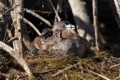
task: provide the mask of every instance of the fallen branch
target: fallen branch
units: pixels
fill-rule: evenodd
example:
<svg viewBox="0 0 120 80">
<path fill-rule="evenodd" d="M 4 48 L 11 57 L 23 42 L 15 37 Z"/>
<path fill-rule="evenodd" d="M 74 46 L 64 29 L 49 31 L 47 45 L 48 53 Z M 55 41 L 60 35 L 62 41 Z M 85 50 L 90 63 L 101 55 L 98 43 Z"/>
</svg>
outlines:
<svg viewBox="0 0 120 80">
<path fill-rule="evenodd" d="M 52 26 L 50 22 L 41 16 L 31 10 L 25 9 L 24 10 L 24 11 L 30 14 L 39 19 L 49 26 L 50 28 Z"/>
<path fill-rule="evenodd" d="M 33 24 L 28 20 L 25 18 L 24 19 L 21 15 L 21 18 L 23 21 L 24 22 L 27 24 L 36 31 L 36 32 L 40 37 L 41 34 L 38 29 L 33 25 L 35 24 Z"/>
<path fill-rule="evenodd" d="M 18 61 L 21 66 L 25 71 L 28 75 L 29 79 L 32 79 L 33 77 L 33 76 L 26 62 L 23 58 L 24 57 L 20 56 L 18 52 L 16 51 L 11 47 L 4 43 L 0 41 L 0 48 L 6 51 L 7 52 L 14 58 Z"/>
<path fill-rule="evenodd" d="M 51 0 L 49 0 L 49 2 L 52 8 L 55 13 L 56 17 L 57 17 L 58 21 L 61 21 L 61 19 L 58 14 L 57 11 L 56 11 L 54 6 Z"/>
</svg>

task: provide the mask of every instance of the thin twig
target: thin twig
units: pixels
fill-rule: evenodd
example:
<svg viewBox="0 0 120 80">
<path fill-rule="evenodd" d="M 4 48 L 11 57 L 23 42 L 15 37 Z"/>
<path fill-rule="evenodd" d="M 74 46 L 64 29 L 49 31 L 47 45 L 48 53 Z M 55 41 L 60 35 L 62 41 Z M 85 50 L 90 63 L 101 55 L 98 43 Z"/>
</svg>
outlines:
<svg viewBox="0 0 120 80">
<path fill-rule="evenodd" d="M 119 76 L 114 79 L 112 80 L 120 80 L 120 76 Z"/>
<path fill-rule="evenodd" d="M 39 19 L 49 26 L 50 28 L 52 26 L 50 22 L 41 16 L 31 10 L 25 9 L 23 10 L 30 14 Z"/>
<path fill-rule="evenodd" d="M 36 31 L 36 32 L 40 37 L 41 34 L 38 29 L 33 25 L 35 24 L 33 24 L 28 20 L 25 18 L 24 19 L 21 15 L 21 18 L 23 21 L 24 22 L 27 24 Z"/>
<path fill-rule="evenodd" d="M 3 77 L 8 78 L 9 76 L 9 75 L 2 73 L 0 73 L 0 77 Z"/>
<path fill-rule="evenodd" d="M 105 76 L 102 75 L 93 71 L 86 69 L 79 67 L 80 69 L 91 73 L 98 76 L 103 79 L 107 80 L 111 80 Z"/>
<path fill-rule="evenodd" d="M 116 21 L 119 28 L 120 30 L 120 6 L 118 2 L 118 0 L 110 0 L 109 3 L 111 7 Z"/>
<path fill-rule="evenodd" d="M 119 66 L 120 66 L 120 63 L 118 64 L 113 65 L 109 68 L 113 68 Z"/>
<path fill-rule="evenodd" d="M 14 8 L 15 8 L 21 4 L 16 4 L 18 5 L 15 5 L 7 10 L 3 13 L 0 15 L 0 18 L 4 15 L 10 11 Z"/>
<path fill-rule="evenodd" d="M 62 70 L 60 70 L 56 73 L 52 75 L 52 77 L 56 77 L 57 75 L 61 74 L 70 69 L 78 65 L 80 65 L 80 63 L 76 63 L 78 64 L 71 65 L 67 67 Z M 105 76 L 102 75 L 92 71 L 79 67 L 80 69 L 91 73 L 100 77 L 106 80 L 111 80 Z"/>
<path fill-rule="evenodd" d="M 98 53 L 100 49 L 99 48 L 99 37 L 98 26 L 98 22 L 97 9 L 97 0 L 92 0 L 93 4 L 93 14 L 94 24 L 93 22 L 94 26 L 95 37 L 96 43 L 95 41 L 96 45 L 96 47 Z"/>
<path fill-rule="evenodd" d="M 13 41 L 19 39 L 17 37 L 13 37 L 6 42 L 9 43 Z"/>
<path fill-rule="evenodd" d="M 70 69 L 79 64 L 74 64 L 76 65 L 71 65 L 61 70 L 60 70 L 56 73 L 52 75 L 52 77 L 56 77 L 57 75 L 61 74 Z"/>
<path fill-rule="evenodd" d="M 57 11 L 56 11 L 54 6 L 51 0 L 49 0 L 49 2 L 52 8 L 53 9 L 58 20 L 59 21 L 61 21 L 61 19 L 58 14 Z"/>
<path fill-rule="evenodd" d="M 60 9 L 62 5 L 62 0 L 58 0 L 57 5 L 57 7 L 56 12 L 59 13 L 60 11 Z M 55 16 L 54 20 L 54 24 L 57 20 L 57 16 Z"/>
<path fill-rule="evenodd" d="M 47 11 L 45 11 L 35 10 L 29 9 L 33 12 L 37 12 L 45 14 L 51 14 L 53 12 Z"/>
</svg>

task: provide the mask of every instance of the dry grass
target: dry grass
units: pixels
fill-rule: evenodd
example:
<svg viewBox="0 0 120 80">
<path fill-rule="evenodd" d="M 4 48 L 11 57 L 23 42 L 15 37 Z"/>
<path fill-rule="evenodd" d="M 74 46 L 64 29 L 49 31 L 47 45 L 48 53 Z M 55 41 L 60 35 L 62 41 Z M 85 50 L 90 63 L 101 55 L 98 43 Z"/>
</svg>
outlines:
<svg viewBox="0 0 120 80">
<path fill-rule="evenodd" d="M 120 65 L 118 65 L 120 63 L 120 59 L 118 58 L 113 57 L 105 54 L 107 54 L 107 52 L 101 52 L 100 55 L 95 56 L 91 57 L 83 58 L 82 59 L 76 56 L 71 55 L 63 57 L 54 57 L 45 55 L 39 56 L 41 55 L 31 55 L 29 54 L 25 55 L 25 59 L 28 63 L 30 68 L 34 74 L 37 79 L 39 80 L 43 79 L 44 80 L 103 80 L 103 79 L 100 75 L 101 75 L 108 78 L 113 80 L 115 79 L 120 80 L 119 76 L 120 74 Z M 15 80 L 21 78 L 21 80 L 27 80 L 27 77 L 23 70 L 19 66 L 15 61 L 11 60 L 9 63 L 5 64 L 4 63 L 8 62 L 8 60 L 10 59 L 6 59 L 5 56 L 3 60 L 1 57 L 0 65 L 0 69 L 1 73 L 3 73 L 10 76 L 9 80 Z M 119 66 L 112 67 L 110 67 L 115 65 L 117 65 Z M 96 73 L 99 74 L 99 75 L 96 75 Z M 0 78 L 4 80 L 2 77 Z"/>
</svg>

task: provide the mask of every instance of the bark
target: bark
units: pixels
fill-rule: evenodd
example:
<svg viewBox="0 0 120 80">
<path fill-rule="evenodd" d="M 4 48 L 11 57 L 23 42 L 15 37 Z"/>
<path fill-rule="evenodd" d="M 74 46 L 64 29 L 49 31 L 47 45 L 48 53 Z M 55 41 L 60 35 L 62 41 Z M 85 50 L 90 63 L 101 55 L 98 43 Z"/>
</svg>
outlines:
<svg viewBox="0 0 120 80">
<path fill-rule="evenodd" d="M 4 19 L 3 15 L 2 15 L 5 10 L 6 6 L 1 2 L 0 3 L 0 41 L 4 40 L 3 39 L 3 35 L 5 31 L 4 30 Z"/>
<path fill-rule="evenodd" d="M 23 58 L 23 57 L 18 54 L 20 53 L 9 46 L 2 42 L 0 42 L 0 48 L 4 50 L 10 54 L 13 58 L 15 58 L 24 69 L 28 75 L 29 79 L 33 80 L 32 79 L 32 74 L 26 62 Z"/>
<path fill-rule="evenodd" d="M 18 51 L 19 54 L 22 55 L 22 40 L 21 27 L 20 14 L 22 14 L 22 10 L 21 12 L 22 8 L 22 6 L 23 0 L 13 0 L 14 4 L 13 2 L 13 6 L 16 6 L 16 7 L 12 10 L 14 11 L 11 11 L 12 20 L 14 24 L 14 27 L 15 31 L 14 36 L 18 38 L 18 40 L 15 40 L 13 43 L 14 48 L 17 52 Z M 15 5 L 19 5 L 17 6 Z"/>
<path fill-rule="evenodd" d="M 85 2 L 84 4 L 83 0 L 68 0 L 72 10 L 75 22 L 78 29 L 78 32 L 80 36 L 86 39 L 92 44 L 94 43 L 94 31 L 93 26 L 90 20 L 85 7 Z"/>
</svg>

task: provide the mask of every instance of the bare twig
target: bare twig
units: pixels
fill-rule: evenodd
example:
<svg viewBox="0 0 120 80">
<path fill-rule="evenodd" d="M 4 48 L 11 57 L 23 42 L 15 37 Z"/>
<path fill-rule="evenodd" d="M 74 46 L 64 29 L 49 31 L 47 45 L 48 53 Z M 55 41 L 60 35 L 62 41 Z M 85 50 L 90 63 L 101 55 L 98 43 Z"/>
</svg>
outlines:
<svg viewBox="0 0 120 80">
<path fill-rule="evenodd" d="M 102 75 L 90 70 L 79 67 L 80 69 L 91 73 L 98 76 L 103 79 L 107 80 L 111 80 L 105 76 Z"/>
<path fill-rule="evenodd" d="M 40 37 L 41 34 L 38 29 L 33 25 L 35 24 L 33 24 L 28 20 L 25 18 L 24 19 L 21 15 L 21 19 L 32 28 L 36 31 L 36 32 Z"/>
<path fill-rule="evenodd" d="M 4 43 L 0 41 L 0 48 L 4 50 L 9 53 L 12 57 L 16 59 L 26 72 L 28 75 L 31 80 L 33 76 L 26 62 L 20 54 L 19 56 L 19 53 L 11 47 Z"/>
<path fill-rule="evenodd" d="M 76 63 L 78 64 L 71 65 L 67 67 L 62 70 L 60 70 L 56 73 L 52 75 L 52 77 L 56 77 L 57 75 L 61 74 L 70 69 L 78 65 L 80 65 L 80 63 Z M 79 67 L 80 69 L 91 73 L 100 77 L 106 80 L 111 80 L 105 76 L 102 75 L 92 71 Z"/>
<path fill-rule="evenodd" d="M 120 80 L 120 76 L 119 76 L 114 79 L 112 80 Z"/>
<path fill-rule="evenodd" d="M 50 28 L 52 26 L 50 22 L 41 16 L 34 12 L 32 10 L 24 9 L 26 12 L 30 14 L 39 19 L 49 26 Z"/>
<path fill-rule="evenodd" d="M 110 68 L 112 68 L 120 66 L 120 62 L 119 64 L 112 65 Z"/>
<path fill-rule="evenodd" d="M 58 14 L 51 0 L 49 0 L 49 2 L 51 5 L 52 9 L 53 9 L 58 20 L 59 21 L 61 21 L 61 19 Z"/>
<path fill-rule="evenodd" d="M 52 77 L 56 77 L 57 75 L 61 74 L 70 69 L 76 66 L 77 65 L 79 64 L 74 64 L 76 65 L 71 65 L 61 70 L 60 70 L 56 73 L 52 75 Z"/>
<path fill-rule="evenodd" d="M 33 12 L 37 12 L 45 14 L 49 14 L 53 12 L 48 11 L 44 11 L 36 10 L 29 9 Z"/>
<path fill-rule="evenodd" d="M 110 0 L 109 3 L 111 7 L 116 21 L 119 28 L 120 28 L 120 9 L 119 5 L 120 7 L 118 0 Z"/>
<path fill-rule="evenodd" d="M 1 17 L 2 16 L 4 15 L 13 9 L 20 5 L 21 4 L 16 4 L 18 5 L 15 5 L 12 7 L 8 9 L 3 13 L 0 15 L 0 19 Z"/>
<path fill-rule="evenodd" d="M 2 73 L 0 73 L 0 77 L 3 77 L 8 78 L 9 76 L 9 75 Z"/>
<path fill-rule="evenodd" d="M 62 0 L 58 0 L 57 2 L 57 6 L 56 13 L 57 11 L 58 15 L 61 10 L 62 4 Z M 57 21 L 57 16 L 55 14 L 54 23 Z"/>
<path fill-rule="evenodd" d="M 101 50 L 99 48 L 99 37 L 98 26 L 98 22 L 97 9 L 97 0 L 92 0 L 93 4 L 93 14 L 94 24 L 93 22 L 94 26 L 95 38 L 96 42 L 94 43 L 96 43 L 96 47 L 97 51 Z"/>
<path fill-rule="evenodd" d="M 9 43 L 15 40 L 17 40 L 17 37 L 12 37 L 11 39 L 6 42 Z"/>
</svg>

